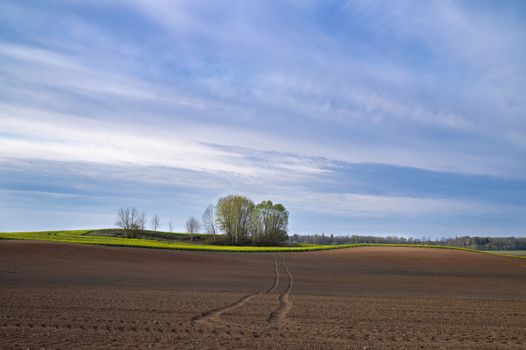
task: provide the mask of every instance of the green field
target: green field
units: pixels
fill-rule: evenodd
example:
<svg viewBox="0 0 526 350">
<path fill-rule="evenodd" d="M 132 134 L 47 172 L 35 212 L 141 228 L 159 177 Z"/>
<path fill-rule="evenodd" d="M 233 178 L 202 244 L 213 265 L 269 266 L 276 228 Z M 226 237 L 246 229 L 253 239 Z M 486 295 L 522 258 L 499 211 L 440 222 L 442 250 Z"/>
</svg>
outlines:
<svg viewBox="0 0 526 350">
<path fill-rule="evenodd" d="M 333 245 L 299 244 L 288 246 L 240 246 L 205 244 L 204 240 L 211 237 L 207 235 L 194 235 L 195 242 L 189 242 L 189 235 L 185 233 L 175 233 L 152 231 L 145 231 L 137 238 L 125 238 L 122 230 L 114 229 L 104 229 L 100 230 L 74 230 L 27 232 L 0 232 L 0 240 L 29 240 L 98 245 L 166 249 L 223 252 L 290 252 L 313 251 L 358 247 L 375 246 L 412 247 L 452 249 L 479 252 L 483 252 L 477 250 L 447 246 L 435 245 L 389 244 L 343 244 Z M 490 253 L 519 258 L 526 258 L 526 254 L 512 254 L 516 252 L 526 252 L 524 251 L 499 251 Z"/>
<path fill-rule="evenodd" d="M 341 245 L 337 246 L 333 245 L 275 246 L 270 247 L 254 246 L 235 246 L 194 243 L 186 242 L 189 235 L 180 233 L 176 234 L 161 232 L 157 232 L 156 235 L 166 235 L 167 239 L 128 238 L 122 237 L 115 237 L 107 232 L 117 232 L 120 230 L 67 230 L 65 231 L 18 232 L 10 232 L 0 233 L 0 239 L 31 240 L 72 243 L 114 246 L 139 247 L 146 248 L 169 249 L 188 250 L 211 251 L 246 252 L 275 252 L 298 251 L 305 251 L 342 248 L 355 245 Z M 180 237 L 180 241 L 175 240 L 169 241 L 168 237 L 172 235 L 176 235 Z"/>
<path fill-rule="evenodd" d="M 518 257 L 522 257 L 526 258 L 526 250 L 510 250 L 508 251 L 490 251 L 490 253 L 501 255 L 506 255 Z"/>
</svg>

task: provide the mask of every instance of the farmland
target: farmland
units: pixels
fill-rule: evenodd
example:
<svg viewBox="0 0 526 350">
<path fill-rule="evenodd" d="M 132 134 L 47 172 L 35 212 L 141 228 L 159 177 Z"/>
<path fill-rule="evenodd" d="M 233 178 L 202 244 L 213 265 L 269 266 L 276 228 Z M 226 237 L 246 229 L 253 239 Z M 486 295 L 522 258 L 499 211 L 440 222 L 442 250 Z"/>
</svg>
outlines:
<svg viewBox="0 0 526 350">
<path fill-rule="evenodd" d="M 429 248 L 437 248 L 461 250 L 480 252 L 472 249 L 438 245 L 392 244 L 331 244 L 327 245 L 319 244 L 301 244 L 278 246 L 237 246 L 206 244 L 202 242 L 213 238 L 206 234 L 196 235 L 196 241 L 190 243 L 188 233 L 177 233 L 146 231 L 140 238 L 125 238 L 121 230 L 111 229 L 102 229 L 100 230 L 75 230 L 53 231 L 23 232 L 0 232 L 0 240 L 29 240 L 96 245 L 125 247 L 203 251 L 228 252 L 297 252 L 327 250 L 372 246 L 410 247 Z M 526 258 L 524 254 L 516 254 L 512 252 L 500 251 L 491 253 L 512 256 L 518 258 Z"/>
<path fill-rule="evenodd" d="M 211 252 L 87 245 L 21 240 L 1 240 L 0 245 L 0 335 L 5 349 L 26 348 L 234 348 L 379 348 L 432 348 L 523 349 L 526 343 L 523 327 L 526 321 L 526 260 L 460 250 L 401 247 L 360 247 L 323 251 L 256 253 Z"/>
</svg>

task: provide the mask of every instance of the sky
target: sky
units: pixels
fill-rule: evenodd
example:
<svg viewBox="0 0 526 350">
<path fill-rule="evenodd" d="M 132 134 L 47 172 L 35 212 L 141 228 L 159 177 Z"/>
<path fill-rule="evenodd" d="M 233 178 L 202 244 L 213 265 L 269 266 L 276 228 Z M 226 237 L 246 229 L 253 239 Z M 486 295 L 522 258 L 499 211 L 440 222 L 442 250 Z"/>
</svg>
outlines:
<svg viewBox="0 0 526 350">
<path fill-rule="evenodd" d="M 436 238 L 463 235 L 526 235 L 526 1 L 405 1 L 264 0 L 260 1 L 78 0 L 4 0 L 0 2 L 0 231 L 16 231 L 113 227 L 117 209 L 133 205 L 150 216 L 158 214 L 166 231 L 170 222 L 181 232 L 189 215 L 200 217 L 206 206 L 227 194 L 242 194 L 257 202 L 268 199 L 284 204 L 290 213 L 289 233 L 364 234 Z"/>
</svg>

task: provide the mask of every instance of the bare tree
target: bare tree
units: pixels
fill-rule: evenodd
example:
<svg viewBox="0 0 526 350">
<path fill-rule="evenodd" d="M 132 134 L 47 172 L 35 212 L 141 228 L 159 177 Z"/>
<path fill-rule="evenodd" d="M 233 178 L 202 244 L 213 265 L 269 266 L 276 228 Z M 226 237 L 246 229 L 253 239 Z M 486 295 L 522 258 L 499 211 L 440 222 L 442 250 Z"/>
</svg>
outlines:
<svg viewBox="0 0 526 350">
<path fill-rule="evenodd" d="M 170 220 L 169 225 L 169 232 L 173 232 L 174 228 L 173 230 L 173 224 Z"/>
<path fill-rule="evenodd" d="M 118 211 L 116 220 L 115 225 L 123 229 L 125 232 L 128 238 L 133 238 L 136 234 L 141 228 L 141 218 L 144 213 L 141 214 L 140 215 L 135 207 L 129 207 L 125 208 L 120 208 Z"/>
<path fill-rule="evenodd" d="M 189 217 L 186 223 L 186 228 L 188 233 L 190 233 L 191 243 L 193 240 L 193 236 L 194 234 L 199 232 L 200 226 L 201 226 L 199 220 L 193 216 L 192 216 L 190 217 Z"/>
<path fill-rule="evenodd" d="M 160 226 L 160 220 L 157 214 L 154 214 L 154 215 L 151 220 L 151 226 L 154 231 L 158 231 L 157 230 Z"/>
<path fill-rule="evenodd" d="M 215 239 L 216 229 L 215 218 L 216 220 L 216 213 L 215 206 L 211 204 L 205 209 L 205 210 L 202 216 L 202 219 L 203 225 L 207 233 L 210 234 L 214 235 L 214 239 Z"/>
<path fill-rule="evenodd" d="M 139 228 L 140 230 L 144 230 L 145 228 L 146 220 L 146 216 L 145 212 L 142 212 L 139 216 L 138 222 L 139 224 Z"/>
</svg>

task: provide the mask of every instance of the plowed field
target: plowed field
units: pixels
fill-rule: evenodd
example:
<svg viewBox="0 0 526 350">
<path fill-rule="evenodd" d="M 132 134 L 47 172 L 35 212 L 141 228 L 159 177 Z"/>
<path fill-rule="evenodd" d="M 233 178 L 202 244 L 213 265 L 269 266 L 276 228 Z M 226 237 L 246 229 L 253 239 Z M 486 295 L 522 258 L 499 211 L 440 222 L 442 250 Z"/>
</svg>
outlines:
<svg viewBox="0 0 526 350">
<path fill-rule="evenodd" d="M 156 348 L 179 349 L 189 348 L 338 349 L 455 349 L 459 348 L 488 349 L 526 349 L 526 260 L 446 249 L 371 247 L 300 253 L 221 253 L 122 248 L 23 241 L 0 241 L 0 349 L 47 349 Z"/>
</svg>

